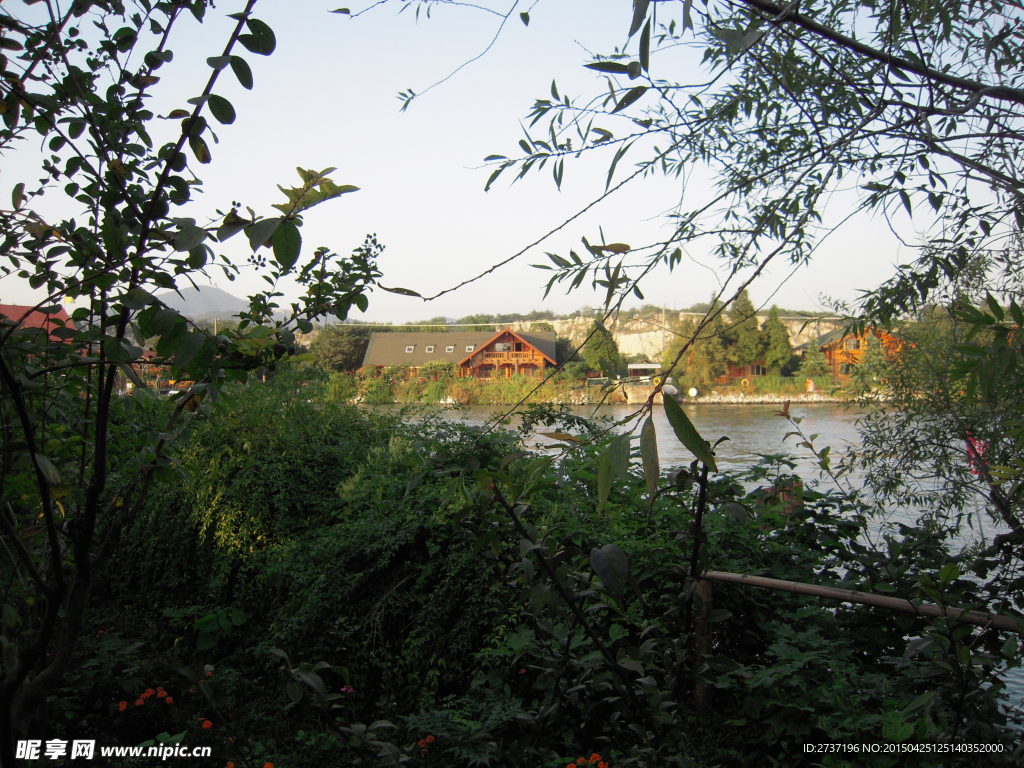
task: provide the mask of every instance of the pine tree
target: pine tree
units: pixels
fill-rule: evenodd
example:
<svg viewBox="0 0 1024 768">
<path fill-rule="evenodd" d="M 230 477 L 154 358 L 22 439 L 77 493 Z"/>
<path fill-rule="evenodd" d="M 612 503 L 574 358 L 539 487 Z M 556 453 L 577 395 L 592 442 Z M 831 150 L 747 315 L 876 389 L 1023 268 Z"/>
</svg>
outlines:
<svg viewBox="0 0 1024 768">
<path fill-rule="evenodd" d="M 819 378 L 828 374 L 828 362 L 825 355 L 821 350 L 816 340 L 809 343 L 807 351 L 798 371 L 798 375 L 803 378 Z"/>
<path fill-rule="evenodd" d="M 599 361 L 603 358 L 612 371 L 616 371 L 622 366 L 622 359 L 613 336 L 603 325 L 595 321 L 592 326 L 590 335 L 581 352 L 582 357 L 592 370 L 599 371 L 605 370 Z"/>
<path fill-rule="evenodd" d="M 884 385 L 884 381 L 891 363 L 888 355 L 877 336 L 871 332 L 866 339 L 866 345 L 863 355 L 858 363 L 854 366 L 851 377 L 858 391 L 869 392 Z"/>
<path fill-rule="evenodd" d="M 675 370 L 674 377 L 678 384 L 684 389 L 710 386 L 716 378 L 726 373 L 726 361 L 724 340 L 725 326 L 720 314 L 701 334 L 697 341 L 688 349 Z M 692 319 L 683 319 L 674 330 L 675 336 L 666 351 L 664 364 L 666 368 L 674 361 L 680 350 L 690 339 L 696 330 L 698 324 Z"/>
<path fill-rule="evenodd" d="M 755 309 L 745 289 L 740 293 L 729 313 L 730 324 L 727 333 L 729 345 L 726 350 L 728 362 L 737 366 L 749 365 L 764 358 L 766 346 L 764 335 L 760 329 Z"/>
<path fill-rule="evenodd" d="M 780 314 L 777 306 L 773 305 L 769 313 L 768 319 L 763 329 L 763 333 L 766 343 L 765 364 L 770 371 L 781 374 L 782 368 L 789 363 L 792 356 L 792 347 L 788 330 L 780 318 Z"/>
</svg>

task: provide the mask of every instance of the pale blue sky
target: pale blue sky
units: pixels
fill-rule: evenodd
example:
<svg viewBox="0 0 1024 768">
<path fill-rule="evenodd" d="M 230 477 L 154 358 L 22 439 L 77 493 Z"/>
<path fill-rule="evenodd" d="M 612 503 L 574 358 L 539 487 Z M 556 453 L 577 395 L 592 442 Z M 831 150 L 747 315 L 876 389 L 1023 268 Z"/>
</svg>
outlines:
<svg viewBox="0 0 1024 768">
<path fill-rule="evenodd" d="M 253 14 L 274 28 L 279 46 L 268 59 L 242 51 L 254 72 L 255 88 L 246 92 L 226 70 L 214 91 L 233 103 L 238 116 L 234 125 L 213 127 L 221 142 L 211 145 L 213 164 L 196 168 L 206 188 L 185 214 L 200 220 L 237 200 L 266 216 L 275 214 L 268 206 L 283 199 L 275 184 L 297 184 L 296 166 L 318 169 L 336 165 L 335 182 L 359 186 L 362 190 L 310 211 L 302 231 L 305 249 L 323 245 L 345 254 L 374 231 L 387 248 L 381 261 L 382 283 L 431 294 L 452 286 L 515 253 L 581 209 L 602 192 L 611 152 L 567 164 L 561 193 L 556 190 L 548 168 L 511 186 L 504 177 L 485 195 L 483 158 L 491 153 L 516 155 L 523 121 L 535 98 L 547 97 L 553 77 L 561 91 L 577 97 L 603 88 L 601 76 L 583 68 L 588 50 L 605 52 L 624 42 L 630 14 L 627 0 L 562 0 L 536 3 L 526 28 L 517 15 L 531 4 L 520 2 L 491 51 L 399 112 L 398 92 L 409 88 L 421 92 L 482 51 L 497 31 L 500 17 L 468 7 L 433 7 L 430 20 L 388 2 L 352 19 L 327 12 L 344 2 L 262 0 Z M 544 250 L 565 254 L 585 237 L 596 239 L 600 224 L 609 242 L 648 243 L 664 237 L 668 230 L 659 215 L 679 200 L 681 182 L 658 177 L 637 181 L 498 273 L 431 303 L 374 291 L 364 320 L 408 322 L 432 316 L 548 309 L 561 313 L 603 300 L 587 286 L 567 296 L 557 288 L 542 302 L 547 274 L 528 265 L 547 261 Z M 849 300 L 887 277 L 902 254 L 886 223 L 859 217 L 823 245 L 811 268 L 799 270 L 772 300 L 790 308 L 816 310 L 822 293 Z M 200 93 L 209 73 L 205 58 L 219 54 L 234 22 L 225 18 L 242 4 L 221 0 L 202 26 L 189 18 L 171 47 L 176 59 L 162 68 L 151 109 L 162 115 Z M 708 253 L 695 251 L 674 274 L 653 274 L 641 287 L 649 302 L 680 308 L 708 298 L 720 267 Z M 679 80 L 697 79 L 699 55 L 678 49 L 651 59 L 654 73 Z M 32 149 L 4 157 L 0 189 L 6 196 L 17 181 L 34 178 Z M 754 302 L 764 302 L 791 272 L 781 263 L 752 288 Z M 249 271 L 235 284 L 215 275 L 217 285 L 241 297 L 263 284 Z M 27 289 L 10 278 L 0 281 L 0 299 L 7 303 L 28 299 Z M 54 215 L 67 210 L 60 189 L 47 195 L 39 209 Z M 838 221 L 850 212 L 851 195 L 837 195 L 827 217 Z M 247 247 L 239 235 L 217 250 L 245 262 Z M 698 172 L 687 192 L 689 200 L 711 192 Z M 153 140 L 170 140 L 178 121 L 167 121 L 167 135 Z M 661 13 L 678 12 L 681 4 L 663 3 Z M 504 14 L 514 3 L 489 3 Z M 621 179 L 630 167 L 628 154 L 617 175 Z"/>
</svg>

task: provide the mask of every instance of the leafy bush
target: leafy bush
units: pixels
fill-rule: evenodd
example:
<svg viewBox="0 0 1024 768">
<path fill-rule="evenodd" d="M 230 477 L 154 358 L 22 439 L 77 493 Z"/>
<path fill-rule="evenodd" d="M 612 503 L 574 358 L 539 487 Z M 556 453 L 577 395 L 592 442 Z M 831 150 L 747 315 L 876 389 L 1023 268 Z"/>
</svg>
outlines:
<svg viewBox="0 0 1024 768">
<path fill-rule="evenodd" d="M 525 410 L 520 434 L 474 429 L 427 412 L 375 412 L 338 404 L 316 381 L 297 400 L 292 383 L 280 376 L 273 384 L 236 390 L 217 424 L 204 429 L 180 456 L 191 483 L 164 491 L 147 509 L 104 574 L 104 600 L 112 603 L 95 621 L 122 644 L 97 656 L 125 673 L 108 677 L 80 666 L 92 698 L 114 702 L 142 684 L 170 686 L 181 663 L 215 670 L 203 689 L 233 720 L 216 725 L 251 752 L 286 766 L 330 758 L 339 764 L 392 765 L 405 756 L 440 765 L 562 766 L 581 755 L 600 753 L 610 765 L 760 764 L 766 754 L 786 765 L 811 765 L 802 743 L 966 739 L 1015 746 L 1020 742 L 999 707 L 1000 677 L 1019 652 L 994 631 L 968 632 L 965 625 L 745 587 L 715 585 L 705 648 L 695 645 L 695 584 L 688 574 L 699 529 L 698 567 L 923 598 L 941 604 L 989 604 L 980 581 L 958 577 L 972 568 L 969 556 L 950 553 L 948 531 L 904 526 L 874 546 L 862 538 L 868 508 L 854 496 L 821 492 L 790 474 L 793 464 L 772 456 L 743 476 L 713 477 L 702 503 L 697 463 L 662 480 L 653 505 L 640 467 L 628 463 L 628 444 L 565 409 L 541 403 Z M 582 436 L 558 461 L 522 452 L 523 438 L 539 426 Z M 62 702 L 65 723 L 79 722 L 85 701 Z M 203 711 L 205 698 L 185 690 L 181 707 Z M 894 765 L 881 754 L 859 756 L 856 765 Z M 189 727 L 184 715 L 161 728 Z M 919 765 L 948 764 L 924 755 Z"/>
</svg>

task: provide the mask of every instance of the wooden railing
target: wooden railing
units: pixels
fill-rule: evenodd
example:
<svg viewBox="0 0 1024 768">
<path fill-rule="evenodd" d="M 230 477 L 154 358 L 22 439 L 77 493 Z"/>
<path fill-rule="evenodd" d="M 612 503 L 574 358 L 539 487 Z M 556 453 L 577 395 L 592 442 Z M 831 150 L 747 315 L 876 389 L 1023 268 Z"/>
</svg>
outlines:
<svg viewBox="0 0 1024 768">
<path fill-rule="evenodd" d="M 532 352 L 485 352 L 483 356 L 485 360 L 527 361 L 535 359 L 540 356 Z"/>
</svg>

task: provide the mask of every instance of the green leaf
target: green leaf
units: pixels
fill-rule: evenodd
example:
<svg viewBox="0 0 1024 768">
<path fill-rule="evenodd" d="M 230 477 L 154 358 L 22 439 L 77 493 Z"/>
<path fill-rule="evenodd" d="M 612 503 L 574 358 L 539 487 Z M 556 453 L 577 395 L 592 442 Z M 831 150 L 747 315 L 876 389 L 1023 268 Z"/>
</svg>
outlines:
<svg viewBox="0 0 1024 768">
<path fill-rule="evenodd" d="M 524 26 L 528 26 L 530 21 L 530 17 L 528 12 L 520 12 L 520 17 L 524 25 Z"/>
<path fill-rule="evenodd" d="M 660 480 L 660 466 L 657 448 L 655 428 L 652 417 L 648 416 L 643 425 L 640 437 L 640 450 L 646 483 L 652 502 Z"/>
<path fill-rule="evenodd" d="M 996 319 L 997 321 L 1002 322 L 1004 318 L 1004 311 L 996 299 L 990 294 L 986 294 L 986 302 L 992 314 Z"/>
<path fill-rule="evenodd" d="M 236 118 L 236 114 L 234 109 L 228 100 L 220 96 L 211 94 L 207 102 L 211 112 L 216 119 L 222 124 L 230 124 L 234 122 Z"/>
<path fill-rule="evenodd" d="M 251 18 L 246 20 L 246 24 L 252 34 L 238 35 L 238 41 L 251 52 L 267 56 L 271 54 L 276 48 L 276 39 L 274 33 L 268 25 L 257 19 Z"/>
<path fill-rule="evenodd" d="M 207 339 L 206 335 L 201 332 L 193 331 L 182 335 L 175 346 L 173 353 L 173 363 L 175 369 L 182 369 L 193 359 Z"/>
<path fill-rule="evenodd" d="M 56 468 L 48 458 L 42 454 L 36 452 L 35 457 L 38 466 L 45 478 L 47 483 L 51 485 L 58 485 L 62 482 L 60 475 Z"/>
<path fill-rule="evenodd" d="M 626 481 L 628 478 L 628 470 L 630 454 L 630 441 L 628 435 L 620 435 L 613 440 L 608 446 L 607 453 L 615 476 L 621 481 Z"/>
<path fill-rule="evenodd" d="M 12 194 L 12 204 L 14 209 L 16 210 L 20 209 L 25 199 L 24 193 L 25 183 L 19 183 L 15 185 Z"/>
<path fill-rule="evenodd" d="M 642 97 L 648 88 L 645 86 L 640 86 L 630 89 L 616 105 L 610 114 L 616 114 L 634 103 Z"/>
<path fill-rule="evenodd" d="M 330 13 L 348 15 L 350 15 L 350 9 L 346 8 L 340 8 L 330 11 Z"/>
<path fill-rule="evenodd" d="M 663 399 L 666 415 L 677 437 L 686 448 L 712 471 L 717 472 L 717 466 L 709 445 L 700 435 L 694 427 L 679 404 L 671 396 L 665 395 Z"/>
<path fill-rule="evenodd" d="M 185 252 L 190 251 L 200 244 L 206 239 L 207 235 L 206 230 L 194 225 L 183 225 L 174 236 L 173 244 L 176 251 L 181 252 Z"/>
<path fill-rule="evenodd" d="M 246 61 L 240 57 L 236 56 L 230 56 L 230 65 L 232 70 L 239 82 L 245 89 L 250 90 L 253 88 L 253 77 L 250 69 Z"/>
<path fill-rule="evenodd" d="M 388 288 L 378 283 L 377 286 L 382 290 L 400 295 L 416 297 L 423 297 L 419 293 L 413 290 L 399 287 L 393 288 Z"/>
<path fill-rule="evenodd" d="M 640 42 L 640 51 L 639 56 L 641 66 L 645 72 L 649 72 L 650 43 L 651 33 L 651 21 L 648 20 L 641 35 Z"/>
<path fill-rule="evenodd" d="M 267 219 L 263 219 L 252 224 L 248 231 L 248 235 L 251 249 L 254 252 L 271 240 L 274 233 L 283 220 L 281 217 Z"/>
<path fill-rule="evenodd" d="M 944 564 L 939 572 L 940 581 L 944 584 L 950 584 L 960 576 L 960 569 L 958 564 L 954 562 Z"/>
<path fill-rule="evenodd" d="M 301 236 L 295 224 L 289 220 L 283 220 L 273 234 L 273 248 L 275 259 L 285 272 L 294 266 L 301 249 Z"/>
<path fill-rule="evenodd" d="M 202 164 L 209 164 L 213 160 L 205 140 L 198 136 L 189 136 L 189 144 L 198 162 Z"/>
<path fill-rule="evenodd" d="M 610 457 L 606 453 L 600 460 L 598 471 L 598 502 L 597 513 L 600 514 L 603 510 L 611 489 L 613 474 Z"/>
<path fill-rule="evenodd" d="M 628 74 L 628 65 L 617 62 L 607 61 L 601 61 L 584 65 L 585 67 L 596 71 L 615 74 Z"/>
<path fill-rule="evenodd" d="M 635 0 L 633 17 L 629 31 L 628 36 L 631 37 L 638 31 L 647 15 L 650 0 Z"/>
<path fill-rule="evenodd" d="M 623 594 L 628 574 L 628 560 L 622 549 L 615 544 L 609 544 L 599 549 L 592 549 L 590 556 L 590 562 L 596 575 L 609 590 L 618 595 Z"/>
<path fill-rule="evenodd" d="M 207 64 L 217 71 L 220 71 L 229 65 L 232 57 L 228 56 L 219 56 L 217 57 L 213 57 L 207 58 Z"/>
</svg>

